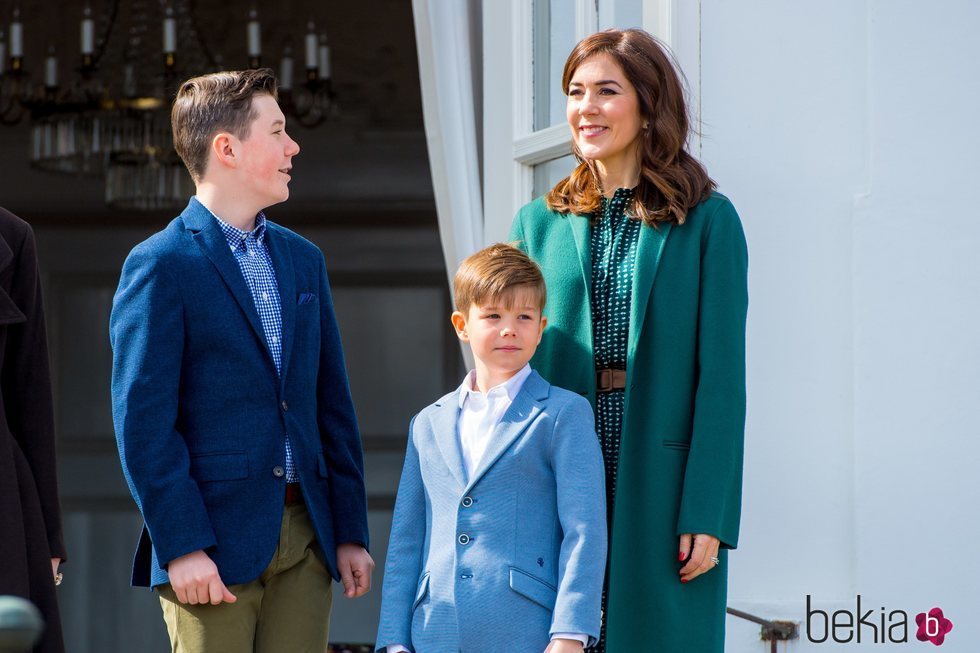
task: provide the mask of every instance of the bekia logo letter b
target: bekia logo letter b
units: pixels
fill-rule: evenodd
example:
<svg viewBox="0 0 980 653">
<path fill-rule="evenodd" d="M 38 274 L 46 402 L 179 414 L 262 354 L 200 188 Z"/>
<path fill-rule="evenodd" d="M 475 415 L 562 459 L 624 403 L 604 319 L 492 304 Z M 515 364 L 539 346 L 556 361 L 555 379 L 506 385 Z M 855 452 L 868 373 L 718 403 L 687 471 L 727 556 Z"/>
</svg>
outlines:
<svg viewBox="0 0 980 653">
<path fill-rule="evenodd" d="M 942 645 L 945 639 L 945 635 L 952 630 L 953 626 L 952 622 L 944 616 L 942 609 L 938 607 L 934 607 L 927 613 L 920 613 L 916 615 L 915 620 L 918 627 L 916 638 L 920 641 L 924 642 L 928 641 L 937 646 Z"/>
</svg>

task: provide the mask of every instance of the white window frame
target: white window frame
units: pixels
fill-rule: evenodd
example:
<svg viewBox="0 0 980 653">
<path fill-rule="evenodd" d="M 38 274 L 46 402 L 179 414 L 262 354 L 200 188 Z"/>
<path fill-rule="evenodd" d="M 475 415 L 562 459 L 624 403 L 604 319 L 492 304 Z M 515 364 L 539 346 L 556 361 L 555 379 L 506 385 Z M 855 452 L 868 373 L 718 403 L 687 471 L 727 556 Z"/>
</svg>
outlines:
<svg viewBox="0 0 980 653">
<path fill-rule="evenodd" d="M 534 166 L 571 154 L 569 130 L 565 123 L 534 131 L 533 48 L 532 0 L 483 0 L 484 172 L 484 239 L 486 243 L 506 240 L 514 213 L 533 198 Z M 700 133 L 700 1 L 693 3 L 680 0 L 640 0 L 642 4 L 643 27 L 673 50 L 687 77 L 694 122 Z M 611 24 L 617 3 L 627 0 L 572 0 L 576 17 L 576 41 Z M 694 37 L 677 39 L 677 34 Z"/>
</svg>

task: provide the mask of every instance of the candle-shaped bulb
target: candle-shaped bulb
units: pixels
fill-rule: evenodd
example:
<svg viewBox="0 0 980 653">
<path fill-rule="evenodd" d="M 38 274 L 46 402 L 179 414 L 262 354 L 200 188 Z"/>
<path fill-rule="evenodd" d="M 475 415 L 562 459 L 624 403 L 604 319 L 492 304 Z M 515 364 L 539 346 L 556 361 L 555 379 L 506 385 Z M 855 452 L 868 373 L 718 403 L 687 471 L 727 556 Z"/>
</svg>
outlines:
<svg viewBox="0 0 980 653">
<path fill-rule="evenodd" d="M 320 36 L 318 52 L 318 74 L 321 79 L 326 80 L 331 78 L 331 69 L 330 50 L 327 44 L 327 38 L 325 34 L 321 34 Z"/>
<path fill-rule="evenodd" d="M 167 6 L 163 23 L 163 54 L 175 54 L 177 45 L 177 27 L 172 6 Z"/>
<path fill-rule="evenodd" d="M 83 18 L 81 22 L 81 52 L 82 56 L 94 54 L 94 23 L 91 8 L 87 3 L 83 10 Z"/>
<path fill-rule="evenodd" d="M 284 46 L 280 65 L 279 86 L 280 90 L 285 91 L 290 91 L 292 87 L 294 71 L 294 61 L 292 53 L 292 47 L 288 41 Z"/>
<path fill-rule="evenodd" d="M 256 59 L 260 57 L 261 53 L 260 30 L 261 32 L 260 24 L 257 17 L 257 12 L 254 8 L 249 11 L 249 20 L 247 24 L 247 40 L 248 54 L 249 58 Z"/>
<path fill-rule="evenodd" d="M 12 16 L 12 20 L 10 26 L 10 54 L 11 58 L 19 58 L 23 57 L 23 25 L 20 19 L 20 12 L 19 8 L 14 8 Z"/>
<path fill-rule="evenodd" d="M 45 86 L 50 89 L 56 88 L 58 85 L 58 61 L 55 52 L 55 47 L 53 44 L 49 46 L 48 54 L 45 61 Z"/>
<path fill-rule="evenodd" d="M 308 71 L 316 70 L 318 57 L 317 50 L 317 37 L 315 33 L 315 28 L 314 23 L 310 21 L 307 27 L 307 32 L 305 38 L 305 66 Z"/>
<path fill-rule="evenodd" d="M 128 63 L 124 65 L 123 74 L 123 95 L 128 98 L 135 97 L 136 93 L 136 84 L 134 67 L 132 63 Z"/>
</svg>

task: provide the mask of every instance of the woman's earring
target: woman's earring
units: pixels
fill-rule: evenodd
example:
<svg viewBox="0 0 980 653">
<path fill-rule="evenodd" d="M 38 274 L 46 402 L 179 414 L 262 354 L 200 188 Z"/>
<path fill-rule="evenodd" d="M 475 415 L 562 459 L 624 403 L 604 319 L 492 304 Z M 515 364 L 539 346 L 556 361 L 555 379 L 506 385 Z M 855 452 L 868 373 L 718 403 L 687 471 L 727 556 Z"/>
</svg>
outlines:
<svg viewBox="0 0 980 653">
<path fill-rule="evenodd" d="M 645 121 L 642 126 L 642 128 L 644 131 L 649 129 L 649 122 Z"/>
</svg>

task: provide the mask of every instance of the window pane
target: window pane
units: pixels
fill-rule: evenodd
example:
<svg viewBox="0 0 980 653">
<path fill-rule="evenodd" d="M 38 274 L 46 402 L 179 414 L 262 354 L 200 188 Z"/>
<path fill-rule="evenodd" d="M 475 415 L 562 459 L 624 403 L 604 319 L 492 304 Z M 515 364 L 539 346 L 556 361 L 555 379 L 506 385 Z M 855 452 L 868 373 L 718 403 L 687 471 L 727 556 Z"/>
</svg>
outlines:
<svg viewBox="0 0 980 653">
<path fill-rule="evenodd" d="M 620 29 L 643 27 L 643 0 L 599 0 L 599 29 L 615 28 Z"/>
<path fill-rule="evenodd" d="M 558 182 L 570 174 L 578 164 L 573 155 L 566 156 L 552 160 L 534 167 L 533 195 L 536 198 L 546 193 Z"/>
<path fill-rule="evenodd" d="M 534 112 L 533 128 L 536 131 L 565 121 L 565 96 L 561 87 L 561 75 L 565 61 L 576 42 L 576 27 L 574 3 L 564 0 L 534 0 L 533 9 L 533 22 L 534 54 L 533 77 Z"/>
</svg>

